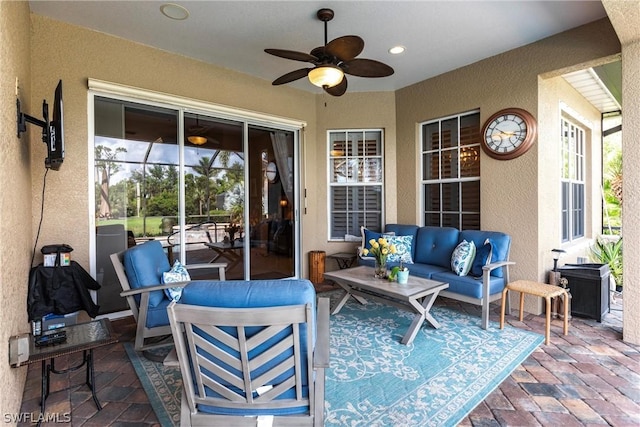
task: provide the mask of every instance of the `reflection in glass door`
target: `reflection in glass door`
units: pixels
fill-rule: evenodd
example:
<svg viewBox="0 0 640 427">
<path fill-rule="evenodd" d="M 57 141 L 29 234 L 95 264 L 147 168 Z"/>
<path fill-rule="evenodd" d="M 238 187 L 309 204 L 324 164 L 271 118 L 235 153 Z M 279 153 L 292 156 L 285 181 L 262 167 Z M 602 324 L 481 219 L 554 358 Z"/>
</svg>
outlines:
<svg viewBox="0 0 640 427">
<path fill-rule="evenodd" d="M 161 241 L 171 264 L 177 259 L 186 264 L 227 262 L 226 278 L 230 279 L 279 278 L 296 277 L 296 197 L 296 132 L 249 125 L 245 121 L 214 117 L 205 113 L 94 96 L 94 141 L 96 249 L 94 262 L 96 278 L 103 286 L 97 295 L 102 314 L 127 309 L 125 300 L 119 296 L 121 290 L 109 258 L 111 254 L 151 240 Z M 209 279 L 210 270 L 192 271 L 192 279 Z"/>
<path fill-rule="evenodd" d="M 249 126 L 248 135 L 248 178 L 249 182 L 248 201 L 248 220 L 250 232 L 248 236 L 251 250 L 250 269 L 250 279 L 257 279 L 295 277 L 296 238 L 295 211 L 296 204 L 295 191 L 294 132 Z"/>
<path fill-rule="evenodd" d="M 194 264 L 206 262 L 227 262 L 226 278 L 235 280 L 244 279 L 244 198 L 245 190 L 244 179 L 245 163 L 243 129 L 243 123 L 231 120 L 222 119 L 191 113 L 184 113 L 184 162 L 185 214 L 186 220 L 183 250 L 188 264 Z M 175 236 L 172 242 L 180 241 L 180 236 Z"/>
<path fill-rule="evenodd" d="M 128 309 L 126 300 L 120 296 L 121 288 L 110 260 L 110 255 L 148 240 L 159 239 L 171 257 L 170 249 L 166 243 L 166 236 L 172 232 L 172 227 L 179 222 L 179 177 L 178 113 L 174 110 L 96 97 L 94 102 L 95 126 L 94 144 L 96 249 L 96 280 L 102 285 L 96 296 L 102 314 Z"/>
</svg>

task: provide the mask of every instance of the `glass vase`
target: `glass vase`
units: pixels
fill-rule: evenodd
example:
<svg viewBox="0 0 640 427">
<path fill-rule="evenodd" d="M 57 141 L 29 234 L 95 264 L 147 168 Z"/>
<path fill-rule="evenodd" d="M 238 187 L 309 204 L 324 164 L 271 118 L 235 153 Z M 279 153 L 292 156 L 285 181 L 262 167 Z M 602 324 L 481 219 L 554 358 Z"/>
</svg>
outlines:
<svg viewBox="0 0 640 427">
<path fill-rule="evenodd" d="M 386 259 L 382 260 L 375 259 L 375 266 L 374 277 L 379 279 L 383 279 L 387 277 L 386 264 Z"/>
</svg>

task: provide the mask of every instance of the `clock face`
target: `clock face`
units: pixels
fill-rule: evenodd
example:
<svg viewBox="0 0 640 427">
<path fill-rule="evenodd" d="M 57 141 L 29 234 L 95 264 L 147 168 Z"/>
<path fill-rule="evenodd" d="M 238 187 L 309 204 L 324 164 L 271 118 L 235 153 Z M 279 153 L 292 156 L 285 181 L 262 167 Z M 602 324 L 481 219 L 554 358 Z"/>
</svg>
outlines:
<svg viewBox="0 0 640 427">
<path fill-rule="evenodd" d="M 274 183 L 277 177 L 277 168 L 275 163 L 270 161 L 267 165 L 265 173 L 267 178 L 269 182 Z"/>
<path fill-rule="evenodd" d="M 482 134 L 483 149 L 490 156 L 497 159 L 506 160 L 515 158 L 525 153 L 531 147 L 535 137 L 536 127 L 534 118 L 524 110 L 514 108 L 500 111 L 492 116 L 485 124 Z"/>
</svg>

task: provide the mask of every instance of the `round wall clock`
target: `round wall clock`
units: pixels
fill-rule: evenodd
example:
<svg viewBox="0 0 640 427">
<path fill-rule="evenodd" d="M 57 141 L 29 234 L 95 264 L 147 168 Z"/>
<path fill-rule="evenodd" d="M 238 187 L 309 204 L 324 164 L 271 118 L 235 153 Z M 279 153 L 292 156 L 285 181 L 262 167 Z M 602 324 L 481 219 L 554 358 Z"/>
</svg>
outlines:
<svg viewBox="0 0 640 427">
<path fill-rule="evenodd" d="M 501 160 L 508 160 L 513 159 L 527 152 L 531 147 L 536 136 L 536 122 L 533 116 L 528 112 L 522 109 L 516 108 L 509 108 L 500 111 L 491 116 L 485 123 L 482 130 L 482 147 L 486 154 L 493 158 Z"/>
<path fill-rule="evenodd" d="M 266 176 L 267 178 L 270 183 L 274 183 L 277 177 L 277 168 L 275 163 L 273 162 L 269 162 L 266 167 L 266 172 L 265 170 Z"/>
</svg>

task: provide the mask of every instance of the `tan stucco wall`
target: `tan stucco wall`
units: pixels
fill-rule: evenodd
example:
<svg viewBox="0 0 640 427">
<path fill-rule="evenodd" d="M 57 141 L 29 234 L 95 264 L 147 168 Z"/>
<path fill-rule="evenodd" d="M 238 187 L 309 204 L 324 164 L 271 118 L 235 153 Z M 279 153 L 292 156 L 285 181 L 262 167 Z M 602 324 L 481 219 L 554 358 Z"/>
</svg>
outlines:
<svg viewBox="0 0 640 427">
<path fill-rule="evenodd" d="M 538 270 L 543 271 L 548 270 L 553 266 L 552 248 L 559 248 L 567 251 L 559 261 L 559 265 L 569 262 L 576 262 L 576 258 L 588 256 L 588 248 L 592 242 L 591 238 L 601 233 L 602 218 L 600 182 L 602 181 L 601 113 L 561 77 L 540 78 L 538 119 L 544 125 L 539 128 L 538 145 L 538 202 L 543 212 L 539 216 L 539 228 L 547 232 L 539 233 L 537 242 L 541 255 L 539 261 Z M 586 186 L 586 212 L 585 237 L 569 244 L 561 244 L 561 224 L 559 220 L 561 213 L 561 188 L 558 181 L 562 167 L 561 160 L 560 132 L 561 102 L 567 105 L 570 110 L 568 116 L 570 120 L 585 130 L 586 153 L 585 176 Z"/>
<path fill-rule="evenodd" d="M 482 124 L 491 115 L 501 109 L 511 107 L 523 108 L 538 117 L 539 113 L 538 76 L 544 74 L 613 55 L 620 51 L 620 45 L 608 20 L 604 19 L 515 50 L 510 51 L 400 90 L 396 92 L 397 120 L 397 163 L 404 165 L 397 168 L 398 194 L 408 195 L 398 201 L 398 221 L 408 223 L 420 222 L 419 208 L 416 204 L 419 178 L 416 155 L 419 122 L 479 108 Z M 540 176 L 538 170 L 540 163 L 548 154 L 540 152 L 551 142 L 540 143 L 539 137 L 530 150 L 519 158 L 507 161 L 499 161 L 482 154 L 481 161 L 481 223 L 483 229 L 504 231 L 512 236 L 511 259 L 518 263 L 511 271 L 513 279 L 525 278 L 543 280 L 546 269 L 550 266 L 544 257 L 550 243 L 540 246 L 539 241 L 560 243 L 558 233 L 551 229 L 542 227 L 541 214 L 546 212 L 546 206 L 540 206 L 540 192 L 550 185 L 556 185 L 556 175 Z M 550 130 L 556 135 L 560 134 L 558 128 Z M 547 125 L 539 122 L 539 127 Z"/>
<path fill-rule="evenodd" d="M 544 273 L 553 267 L 552 249 L 559 248 L 567 251 L 558 262 L 559 266 L 569 262 L 575 263 L 578 257 L 587 257 L 593 238 L 601 232 L 602 217 L 600 183 L 602 179 L 601 113 L 561 77 L 540 77 L 539 82 L 538 120 L 540 124 L 537 143 L 538 147 L 537 186 L 538 205 L 541 211 L 538 217 L 540 231 L 537 235 L 538 259 L 537 271 Z M 585 130 L 585 181 L 586 211 L 585 237 L 566 244 L 561 244 L 561 189 L 559 180 L 561 168 L 560 121 L 562 113 L 560 103 L 564 103 L 570 112 L 566 117 L 572 122 Z M 540 298 L 526 296 L 525 311 L 536 313 L 542 313 L 544 309 L 544 301 Z M 512 304 L 518 305 L 512 295 Z"/>
<path fill-rule="evenodd" d="M 640 311 L 637 306 L 640 301 L 640 184 L 640 168 L 636 165 L 640 164 L 640 152 L 638 148 L 640 140 L 640 24 L 640 1 L 604 0 L 603 4 L 620 39 L 622 47 L 622 74 L 623 128 L 622 136 L 623 154 L 623 219 L 622 224 L 624 261 L 623 340 L 640 345 Z"/>
<path fill-rule="evenodd" d="M 73 258 L 89 270 L 89 234 L 90 226 L 88 199 L 88 156 L 87 79 L 92 78 L 126 85 L 289 118 L 307 121 L 306 138 L 315 142 L 315 98 L 313 94 L 287 87 L 272 87 L 269 82 L 124 40 L 32 14 L 32 43 L 33 99 L 51 98 L 58 79 L 62 79 L 64 87 L 65 141 L 66 157 L 61 169 L 48 175 L 46 216 L 42 226 L 41 243 L 67 242 L 74 248 Z M 39 206 L 39 190 L 44 168 L 45 146 L 32 150 L 34 213 Z M 64 213 L 62 223 L 54 212 Z M 303 246 L 311 245 L 303 235 Z M 54 198 L 55 193 L 65 197 Z M 33 227 L 37 226 L 34 218 Z"/>
<path fill-rule="evenodd" d="M 31 225 L 32 208 L 29 152 L 35 142 L 25 135 L 18 139 L 16 133 L 16 111 L 15 78 L 19 79 L 22 110 L 29 113 L 34 109 L 41 112 L 41 106 L 30 102 L 30 54 L 29 47 L 30 19 L 28 3 L 4 2 L 0 3 L 0 120 L 2 131 L 0 135 L 0 181 L 3 185 L 0 194 L 0 234 L 3 243 L 0 252 L 0 293 L 2 300 L 0 311 L 0 383 L 2 387 L 0 394 L 0 414 L 17 414 L 20 408 L 27 367 L 9 368 L 8 348 L 9 336 L 28 331 L 26 310 L 27 280 L 33 240 Z M 30 130 L 31 135 L 40 133 L 36 129 Z"/>
</svg>

